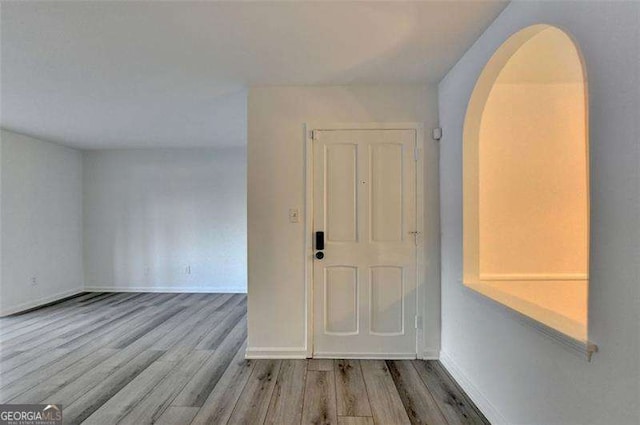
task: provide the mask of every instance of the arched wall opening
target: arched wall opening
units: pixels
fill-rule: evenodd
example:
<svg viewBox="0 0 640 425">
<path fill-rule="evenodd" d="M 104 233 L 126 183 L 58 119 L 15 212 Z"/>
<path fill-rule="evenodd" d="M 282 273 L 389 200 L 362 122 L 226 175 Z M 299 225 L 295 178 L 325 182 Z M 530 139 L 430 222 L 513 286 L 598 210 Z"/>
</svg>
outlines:
<svg viewBox="0 0 640 425">
<path fill-rule="evenodd" d="M 480 75 L 470 101 L 465 119 L 463 155 L 464 183 L 464 284 L 481 293 L 576 340 L 587 341 L 589 212 L 588 185 L 588 110 L 586 77 L 578 47 L 565 32 L 552 26 L 542 24 L 528 27 L 511 36 L 496 52 Z"/>
</svg>

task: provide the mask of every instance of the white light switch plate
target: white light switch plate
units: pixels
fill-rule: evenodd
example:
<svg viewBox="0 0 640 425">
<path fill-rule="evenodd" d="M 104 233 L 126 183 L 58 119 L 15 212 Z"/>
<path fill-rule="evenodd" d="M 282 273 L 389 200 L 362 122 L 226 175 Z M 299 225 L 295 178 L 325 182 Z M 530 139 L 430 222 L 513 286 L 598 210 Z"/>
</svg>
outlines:
<svg viewBox="0 0 640 425">
<path fill-rule="evenodd" d="M 289 209 L 289 219 L 290 223 L 298 223 L 299 221 L 299 210 L 297 209 Z"/>
</svg>

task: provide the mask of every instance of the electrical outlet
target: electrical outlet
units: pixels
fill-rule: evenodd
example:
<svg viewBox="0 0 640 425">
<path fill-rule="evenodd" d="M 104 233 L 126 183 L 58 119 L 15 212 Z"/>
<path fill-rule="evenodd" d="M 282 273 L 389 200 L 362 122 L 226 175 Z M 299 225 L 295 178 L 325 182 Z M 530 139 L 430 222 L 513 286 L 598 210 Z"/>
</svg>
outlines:
<svg viewBox="0 0 640 425">
<path fill-rule="evenodd" d="M 38 284 L 37 277 L 32 277 L 31 280 L 31 285 L 35 286 L 36 285 Z"/>
</svg>

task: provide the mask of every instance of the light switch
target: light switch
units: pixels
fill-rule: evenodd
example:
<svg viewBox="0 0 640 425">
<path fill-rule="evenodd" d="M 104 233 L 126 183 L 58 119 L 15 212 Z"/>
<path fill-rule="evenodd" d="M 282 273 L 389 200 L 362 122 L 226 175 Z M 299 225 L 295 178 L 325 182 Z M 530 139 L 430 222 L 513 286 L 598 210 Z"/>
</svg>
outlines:
<svg viewBox="0 0 640 425">
<path fill-rule="evenodd" d="M 298 223 L 299 221 L 299 210 L 297 209 L 289 209 L 289 219 L 290 223 Z"/>
</svg>

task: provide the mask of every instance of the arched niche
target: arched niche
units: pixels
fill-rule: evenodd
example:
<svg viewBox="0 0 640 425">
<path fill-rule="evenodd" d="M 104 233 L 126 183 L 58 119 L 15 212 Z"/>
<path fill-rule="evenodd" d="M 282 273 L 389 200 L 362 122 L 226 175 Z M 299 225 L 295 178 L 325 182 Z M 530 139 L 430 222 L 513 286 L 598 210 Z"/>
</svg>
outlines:
<svg viewBox="0 0 640 425">
<path fill-rule="evenodd" d="M 464 199 L 463 218 L 464 284 L 526 315 L 578 340 L 587 340 L 589 208 L 588 189 L 588 107 L 586 74 L 578 47 L 567 33 L 550 25 L 540 24 L 524 28 L 507 39 L 493 55 L 478 78 L 469 103 L 464 123 L 463 158 Z"/>
</svg>

